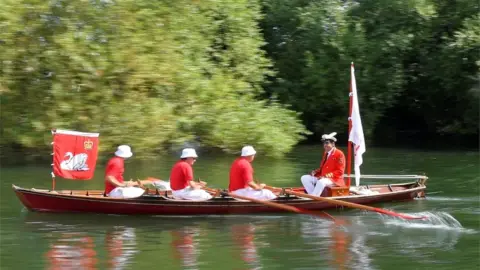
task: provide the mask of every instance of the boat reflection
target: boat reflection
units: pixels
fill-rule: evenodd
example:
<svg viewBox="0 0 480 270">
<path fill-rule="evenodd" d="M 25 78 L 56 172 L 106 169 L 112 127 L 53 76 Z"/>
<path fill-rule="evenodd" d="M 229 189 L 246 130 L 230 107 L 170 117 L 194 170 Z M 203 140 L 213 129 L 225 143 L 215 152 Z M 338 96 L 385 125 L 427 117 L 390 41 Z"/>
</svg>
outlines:
<svg viewBox="0 0 480 270">
<path fill-rule="evenodd" d="M 352 217 L 342 217 L 336 216 L 336 222 L 325 222 L 316 220 L 304 221 L 301 225 L 302 235 L 307 244 L 312 245 L 321 252 L 320 259 L 322 263 L 328 262 L 328 267 L 334 269 L 372 269 L 370 256 L 370 250 L 366 245 L 365 241 L 366 233 L 364 229 L 359 229 L 355 219 Z"/>
<path fill-rule="evenodd" d="M 94 238 L 83 232 L 76 232 L 60 233 L 58 235 L 52 231 L 51 237 L 57 238 L 50 246 L 46 253 L 49 263 L 48 269 L 97 269 L 99 265 L 96 249 L 103 247 L 95 245 Z M 116 226 L 106 233 L 103 248 L 107 251 L 108 257 L 107 261 L 108 269 L 126 269 L 136 252 L 135 229 L 130 227 L 118 227 Z"/>
<path fill-rule="evenodd" d="M 301 268 L 330 269 L 375 269 L 375 256 L 393 256 L 377 246 L 399 246 L 395 251 L 395 256 L 400 255 L 422 261 L 432 260 L 427 247 L 433 247 L 448 251 L 453 249 L 464 232 L 452 226 L 432 226 L 395 220 L 384 220 L 375 215 L 367 215 L 335 216 L 337 222 L 305 216 L 290 215 L 250 216 L 158 217 L 131 217 L 117 216 L 101 217 L 95 216 L 95 223 L 91 217 L 68 215 L 29 215 L 25 223 L 27 231 L 40 236 L 41 246 L 47 246 L 48 250 L 41 250 L 41 254 L 46 255 L 48 265 L 48 269 L 85 269 L 102 268 L 115 269 L 155 267 L 160 264 L 165 268 L 195 269 L 212 266 L 227 269 L 233 265 L 238 269 L 280 268 L 285 266 Z"/>
<path fill-rule="evenodd" d="M 78 217 L 69 215 L 61 216 L 33 213 L 26 215 L 26 224 L 29 229 L 42 233 L 49 243 L 45 255 L 47 259 L 48 269 L 96 269 L 100 268 L 115 269 L 126 269 L 132 262 L 135 255 L 138 251 L 136 241 L 136 235 L 135 228 L 130 226 L 122 226 L 112 225 L 120 223 L 118 218 L 114 218 L 98 220 L 98 223 L 92 222 L 91 217 Z M 98 259 L 98 253 L 107 254 L 107 258 L 106 262 Z"/>
</svg>

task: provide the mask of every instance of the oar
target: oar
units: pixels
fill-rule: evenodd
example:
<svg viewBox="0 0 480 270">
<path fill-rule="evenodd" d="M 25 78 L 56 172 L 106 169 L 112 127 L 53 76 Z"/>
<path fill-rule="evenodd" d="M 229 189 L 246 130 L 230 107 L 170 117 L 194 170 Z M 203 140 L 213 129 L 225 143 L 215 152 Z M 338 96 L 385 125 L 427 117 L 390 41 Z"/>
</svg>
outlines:
<svg viewBox="0 0 480 270">
<path fill-rule="evenodd" d="M 399 217 L 410 220 L 419 219 L 424 219 L 427 218 L 423 216 L 421 217 L 417 217 L 395 212 L 380 208 L 377 208 L 360 204 L 343 201 L 324 197 L 320 197 L 302 193 L 289 190 L 285 190 L 284 192 L 295 196 L 308 198 L 314 200 L 321 201 L 333 204 L 354 208 L 365 210 L 372 211 L 392 216 Z M 280 189 L 278 188 L 268 186 L 268 188 L 273 189 Z"/>
<path fill-rule="evenodd" d="M 321 213 L 299 208 L 292 206 L 287 205 L 278 203 L 275 203 L 271 201 L 265 200 L 260 200 L 235 194 L 230 192 L 222 192 L 222 194 L 227 195 L 231 197 L 243 200 L 245 200 L 257 203 L 262 204 L 275 208 L 277 208 L 301 214 L 306 214 L 315 216 L 322 217 L 322 218 L 327 217 L 333 220 L 336 220 L 332 216 L 324 212 L 321 212 Z"/>
<path fill-rule="evenodd" d="M 201 188 L 206 191 L 212 195 L 214 197 L 218 197 L 221 193 L 221 191 L 220 190 L 206 187 Z"/>
<path fill-rule="evenodd" d="M 215 194 L 215 196 L 218 196 L 219 194 L 228 195 L 231 197 L 239 199 L 246 200 L 258 203 L 267 205 L 271 207 L 277 208 L 302 214 L 307 214 L 322 217 L 322 218 L 327 217 L 330 219 L 335 221 L 335 218 L 327 213 L 322 211 L 321 213 L 316 212 L 303 209 L 299 209 L 299 208 L 283 204 L 276 203 L 269 201 L 264 200 L 260 200 L 253 198 L 243 196 L 231 193 L 232 192 L 222 192 L 219 190 L 206 187 L 203 187 L 203 189 L 212 194 Z M 198 177 L 197 182 L 198 182 L 202 181 Z"/>
</svg>

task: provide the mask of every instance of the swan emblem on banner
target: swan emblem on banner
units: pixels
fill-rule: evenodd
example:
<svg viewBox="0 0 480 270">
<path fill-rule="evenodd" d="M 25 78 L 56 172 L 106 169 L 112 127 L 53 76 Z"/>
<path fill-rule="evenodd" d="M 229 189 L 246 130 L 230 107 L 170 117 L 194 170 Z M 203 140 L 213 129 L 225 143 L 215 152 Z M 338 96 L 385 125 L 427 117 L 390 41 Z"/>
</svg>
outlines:
<svg viewBox="0 0 480 270">
<path fill-rule="evenodd" d="M 73 171 L 85 171 L 89 170 L 87 163 L 87 161 L 88 155 L 84 153 L 81 153 L 74 156 L 71 152 L 67 152 L 64 157 L 68 157 L 68 159 L 61 162 L 60 166 L 62 170 Z"/>
</svg>

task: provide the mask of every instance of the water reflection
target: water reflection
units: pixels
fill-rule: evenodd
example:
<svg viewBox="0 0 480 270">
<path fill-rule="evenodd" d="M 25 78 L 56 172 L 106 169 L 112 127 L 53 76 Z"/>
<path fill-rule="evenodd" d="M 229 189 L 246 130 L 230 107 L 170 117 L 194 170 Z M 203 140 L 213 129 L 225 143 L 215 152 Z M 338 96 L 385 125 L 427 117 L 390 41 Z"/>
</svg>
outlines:
<svg viewBox="0 0 480 270">
<path fill-rule="evenodd" d="M 48 269 L 54 270 L 61 269 L 96 269 L 97 260 L 96 256 L 95 245 L 93 239 L 85 233 L 59 233 L 58 239 L 50 245 L 50 249 L 46 253 L 49 263 Z"/>
<path fill-rule="evenodd" d="M 372 259 L 370 255 L 374 253 L 374 248 L 367 245 L 367 237 L 372 230 L 373 232 L 375 228 L 369 228 L 364 222 L 364 217 L 358 216 L 353 216 L 348 219 L 348 227 L 352 240 L 349 251 L 350 250 L 352 254 L 352 259 L 350 263 L 351 266 L 357 269 L 373 269 L 375 268 L 371 265 Z M 382 235 L 388 235 L 387 233 Z"/>
<path fill-rule="evenodd" d="M 104 245 L 96 245 L 93 236 L 85 232 L 52 232 L 50 237 L 55 239 L 46 253 L 49 263 L 49 269 L 97 269 L 98 265 L 97 250 L 102 248 L 107 251 L 108 257 L 107 261 L 108 269 L 126 269 L 128 265 L 137 251 L 135 229 L 130 227 L 120 226 L 113 226 L 105 235 Z M 68 225 L 63 228 L 57 224 L 57 229 L 64 230 L 68 228 Z"/>
<path fill-rule="evenodd" d="M 454 249 L 459 239 L 464 232 L 455 227 L 428 227 L 424 224 L 407 223 L 389 219 L 383 219 L 378 216 L 358 213 L 342 216 L 335 214 L 337 222 L 301 215 L 177 217 L 149 217 L 95 216 L 93 221 L 91 216 L 81 215 L 45 215 L 32 213 L 28 215 L 25 224 L 27 225 L 26 234 L 37 236 L 42 246 L 48 247 L 41 252 L 47 259 L 47 269 L 104 269 L 151 268 L 161 264 L 164 268 L 197 269 L 201 268 L 232 269 L 290 268 L 313 269 L 376 269 L 379 257 L 385 260 L 395 259 L 401 264 L 410 262 L 408 258 L 413 258 L 422 264 L 441 259 L 432 257 L 428 250 L 432 248 L 449 252 Z M 38 264 L 38 257 L 30 259 Z"/>
<path fill-rule="evenodd" d="M 48 247 L 45 253 L 47 259 L 48 269 L 96 269 L 100 268 L 115 269 L 126 269 L 132 262 L 134 256 L 138 251 L 136 241 L 136 235 L 135 228 L 128 226 L 123 226 L 111 225 L 120 223 L 118 219 L 110 219 L 100 218 L 99 223 L 93 222 L 89 216 L 54 215 L 47 214 L 28 213 L 26 217 L 26 223 L 28 230 L 40 232 L 48 240 Z M 102 261 L 100 254 L 106 254 L 106 260 Z"/>
<path fill-rule="evenodd" d="M 132 259 L 137 250 L 135 229 L 130 227 L 122 226 L 115 226 L 106 233 L 105 240 L 105 247 L 108 252 L 108 263 L 109 269 L 126 269 L 129 263 Z"/>
<path fill-rule="evenodd" d="M 197 260 L 198 252 L 198 248 L 197 248 L 199 244 L 195 237 L 198 237 L 200 233 L 200 227 L 185 226 L 178 230 L 174 230 L 170 231 L 172 238 L 171 247 L 172 245 L 174 258 L 180 261 L 184 269 L 196 269 L 198 264 Z"/>
<path fill-rule="evenodd" d="M 260 269 L 261 267 L 259 256 L 257 252 L 257 248 L 254 242 L 254 238 L 255 226 L 249 223 L 247 224 L 236 224 L 232 225 L 230 229 L 234 243 L 240 248 L 240 258 L 252 269 Z"/>
<path fill-rule="evenodd" d="M 319 260 L 323 260 L 323 264 L 333 269 L 344 269 L 348 263 L 350 255 L 348 251 L 351 240 L 345 228 L 348 225 L 347 220 L 337 218 L 337 222 L 327 222 L 316 219 L 308 219 L 301 223 L 301 231 L 302 237 L 306 242 L 308 244 L 316 247 L 319 253 L 318 256 Z"/>
<path fill-rule="evenodd" d="M 348 262 L 349 257 L 348 254 L 348 248 L 350 244 L 350 239 L 348 235 L 345 230 L 345 226 L 348 221 L 341 219 L 337 219 L 337 223 L 331 223 L 329 233 L 331 236 L 332 240 L 330 245 L 331 257 L 332 258 L 331 263 L 333 267 L 337 267 L 337 269 L 344 269 Z"/>
</svg>

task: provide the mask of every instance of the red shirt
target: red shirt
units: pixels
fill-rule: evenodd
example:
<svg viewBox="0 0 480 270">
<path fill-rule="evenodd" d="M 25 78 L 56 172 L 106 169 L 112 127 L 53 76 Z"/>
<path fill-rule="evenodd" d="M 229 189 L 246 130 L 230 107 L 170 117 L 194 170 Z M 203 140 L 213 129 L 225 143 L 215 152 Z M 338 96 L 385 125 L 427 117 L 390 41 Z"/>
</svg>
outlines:
<svg viewBox="0 0 480 270">
<path fill-rule="evenodd" d="M 248 185 L 253 179 L 253 169 L 249 161 L 244 158 L 240 157 L 235 160 L 232 165 L 230 171 L 230 175 L 229 192 L 248 187 Z"/>
<path fill-rule="evenodd" d="M 193 175 L 193 171 L 192 166 L 185 161 L 181 160 L 180 159 L 173 167 L 170 176 L 170 185 L 172 190 L 180 190 L 185 188 L 190 185 L 189 184 L 189 180 L 190 181 L 194 180 Z"/>
<path fill-rule="evenodd" d="M 107 164 L 105 174 L 105 178 L 107 178 L 107 176 L 113 176 L 118 182 L 123 183 L 124 181 L 123 177 L 124 169 L 124 159 L 119 157 L 112 157 Z M 105 179 L 105 193 L 107 194 L 111 192 L 112 190 L 116 188 L 116 187 Z"/>
</svg>

